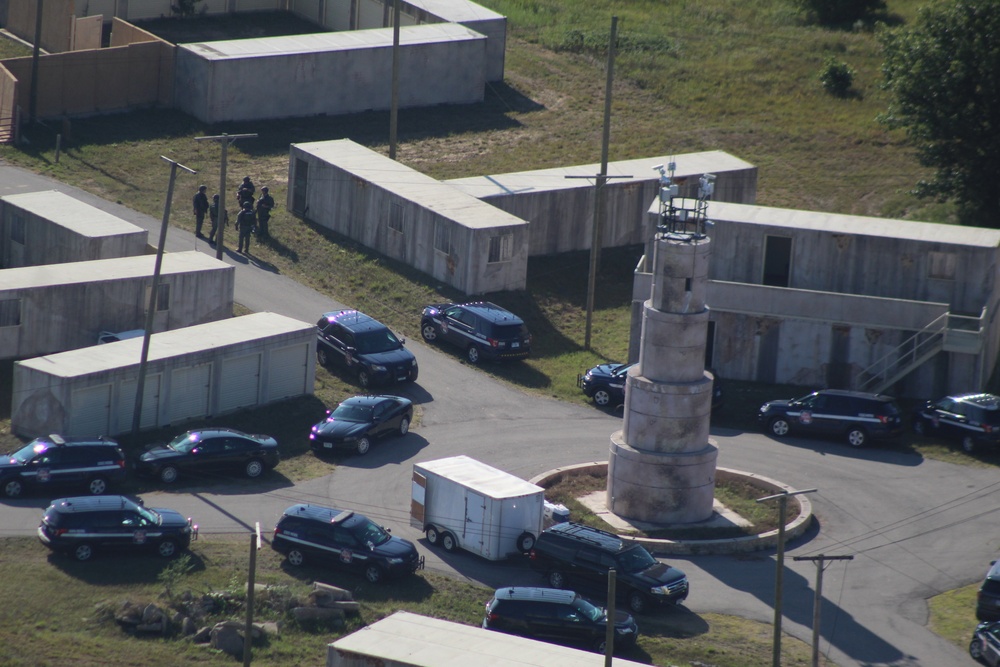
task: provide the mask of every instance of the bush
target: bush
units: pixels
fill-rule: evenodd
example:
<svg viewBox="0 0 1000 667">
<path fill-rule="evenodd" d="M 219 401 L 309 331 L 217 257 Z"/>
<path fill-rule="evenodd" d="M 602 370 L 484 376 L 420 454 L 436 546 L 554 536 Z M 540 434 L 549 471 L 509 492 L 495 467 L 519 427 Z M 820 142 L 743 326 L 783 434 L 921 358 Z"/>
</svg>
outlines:
<svg viewBox="0 0 1000 667">
<path fill-rule="evenodd" d="M 813 15 L 820 24 L 827 25 L 850 24 L 878 13 L 883 12 L 886 8 L 885 0 L 796 0 L 800 7 Z"/>
<path fill-rule="evenodd" d="M 846 97 L 852 88 L 854 75 L 854 70 L 847 64 L 832 57 L 828 57 L 820 73 L 819 79 L 826 91 L 838 97 Z"/>
</svg>

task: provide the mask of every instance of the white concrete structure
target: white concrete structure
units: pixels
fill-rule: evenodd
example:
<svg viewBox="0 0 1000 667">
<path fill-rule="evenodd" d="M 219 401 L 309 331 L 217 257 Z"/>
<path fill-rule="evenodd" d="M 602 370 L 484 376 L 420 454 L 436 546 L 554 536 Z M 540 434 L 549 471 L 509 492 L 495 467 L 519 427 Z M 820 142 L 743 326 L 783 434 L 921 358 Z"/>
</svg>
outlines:
<svg viewBox="0 0 1000 667">
<path fill-rule="evenodd" d="M 10 268 L 134 256 L 144 254 L 147 248 L 147 231 L 131 223 L 61 192 L 53 190 L 9 195 L 0 198 L 0 268 Z"/>
<path fill-rule="evenodd" d="M 0 270 L 0 358 L 21 359 L 95 345 L 100 331 L 122 331 L 145 327 L 156 255 L 141 256 Z M 231 317 L 233 304 L 234 268 L 200 251 L 164 254 L 153 323 L 153 331 L 174 329 Z"/>
<path fill-rule="evenodd" d="M 605 656 L 591 652 L 510 635 L 481 628 L 400 611 L 362 628 L 328 645 L 326 667 L 464 667 L 479 665 L 485 667 L 601 667 L 605 665 Z M 640 667 L 641 663 L 613 657 L 612 665 L 616 667 Z"/>
<path fill-rule="evenodd" d="M 315 326 L 273 313 L 257 313 L 151 335 L 140 426 L 144 428 L 160 427 L 312 393 L 315 373 Z M 113 435 L 131 431 L 143 339 L 133 339 L 16 362 L 14 368 L 11 429 L 26 438 L 53 432 L 68 435 Z"/>
<path fill-rule="evenodd" d="M 523 289 L 526 279 L 528 248 L 528 223 L 477 199 L 452 186 L 422 174 L 350 140 L 336 140 L 292 145 L 290 150 L 288 208 L 299 215 L 426 273 L 468 294 Z"/>
</svg>

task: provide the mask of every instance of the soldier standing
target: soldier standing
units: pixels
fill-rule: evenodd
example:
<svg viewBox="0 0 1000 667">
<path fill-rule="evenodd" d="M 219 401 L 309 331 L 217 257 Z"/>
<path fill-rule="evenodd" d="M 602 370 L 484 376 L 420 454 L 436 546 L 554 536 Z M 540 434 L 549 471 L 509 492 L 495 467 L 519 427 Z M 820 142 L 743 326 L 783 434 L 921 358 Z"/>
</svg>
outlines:
<svg viewBox="0 0 1000 667">
<path fill-rule="evenodd" d="M 250 246 L 250 238 L 255 226 L 256 221 L 254 212 L 250 201 L 244 201 L 243 208 L 236 218 L 236 228 L 238 232 L 238 252 L 245 254 L 249 254 Z"/>
<path fill-rule="evenodd" d="M 265 186 L 261 190 L 261 196 L 256 205 L 256 210 L 258 222 L 258 241 L 265 241 L 270 239 L 268 225 L 272 210 L 274 206 L 274 199 L 269 193 L 269 188 Z"/>
<path fill-rule="evenodd" d="M 209 210 L 210 207 L 206 192 L 207 186 L 202 184 L 193 198 L 193 210 L 196 220 L 196 237 L 204 238 L 202 231 L 205 215 Z"/>
</svg>

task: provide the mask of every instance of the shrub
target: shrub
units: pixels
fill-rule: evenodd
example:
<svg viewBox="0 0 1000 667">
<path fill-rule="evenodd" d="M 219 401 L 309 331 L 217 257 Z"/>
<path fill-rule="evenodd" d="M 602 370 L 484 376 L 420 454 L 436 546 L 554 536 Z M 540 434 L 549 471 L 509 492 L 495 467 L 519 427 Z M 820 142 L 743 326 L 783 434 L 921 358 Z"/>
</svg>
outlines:
<svg viewBox="0 0 1000 667">
<path fill-rule="evenodd" d="M 816 21 L 824 25 L 850 24 L 858 20 L 864 19 L 878 13 L 883 12 L 886 8 L 885 0 L 797 0 L 797 4 L 815 17 Z"/>
<path fill-rule="evenodd" d="M 854 71 L 848 64 L 838 60 L 831 56 L 827 58 L 820 73 L 819 79 L 826 91 L 838 97 L 846 97 L 852 88 L 854 75 Z"/>
</svg>

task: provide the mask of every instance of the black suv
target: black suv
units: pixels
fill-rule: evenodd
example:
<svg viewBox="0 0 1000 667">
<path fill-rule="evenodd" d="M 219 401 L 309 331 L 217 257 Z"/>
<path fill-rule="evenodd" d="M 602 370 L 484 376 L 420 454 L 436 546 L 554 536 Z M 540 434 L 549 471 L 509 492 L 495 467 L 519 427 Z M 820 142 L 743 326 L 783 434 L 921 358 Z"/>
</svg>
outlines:
<svg viewBox="0 0 1000 667">
<path fill-rule="evenodd" d="M 413 382 L 418 378 L 418 366 L 414 355 L 404 347 L 404 341 L 398 337 L 382 323 L 356 310 L 344 310 L 324 314 L 317 323 L 317 358 L 321 365 L 335 364 L 344 368 L 355 375 L 360 386 L 366 388 L 373 385 L 393 383 L 398 381 Z"/>
<path fill-rule="evenodd" d="M 486 614 L 481 627 L 549 642 L 580 645 L 601 653 L 605 653 L 606 643 L 607 617 L 606 610 L 593 604 L 572 591 L 555 589 L 528 587 L 499 588 L 486 605 Z M 632 616 L 623 611 L 615 611 L 614 651 L 631 648 L 636 643 L 638 628 Z"/>
<path fill-rule="evenodd" d="M 85 489 L 90 493 L 97 495 L 105 493 L 110 485 L 124 481 L 127 475 L 125 458 L 116 441 L 104 437 L 92 438 L 72 438 L 53 435 L 37 438 L 15 452 L 7 454 L 0 459 L 0 490 L 6 498 L 18 497 L 28 488 L 48 491 L 69 486 Z"/>
<path fill-rule="evenodd" d="M 529 554 L 529 562 L 532 568 L 546 575 L 552 588 L 564 588 L 569 580 L 592 590 L 596 594 L 606 593 L 608 570 L 615 567 L 618 593 L 633 613 L 641 613 L 652 604 L 672 603 L 676 605 L 687 598 L 689 590 L 688 580 L 682 571 L 658 561 L 641 546 L 625 540 L 614 534 L 584 525 L 566 522 L 554 525 L 541 533 Z"/>
<path fill-rule="evenodd" d="M 961 395 L 949 396 L 927 403 L 915 413 L 913 423 L 914 430 L 921 435 L 938 435 L 961 442 L 962 449 L 968 453 L 973 453 L 979 445 L 997 446 L 1000 442 L 1000 397 L 990 394 L 963 394 Z"/>
<path fill-rule="evenodd" d="M 423 567 L 423 558 L 419 556 L 413 543 L 390 535 L 388 530 L 356 512 L 302 504 L 298 504 L 286 509 L 273 531 L 272 549 L 286 555 L 289 565 L 300 566 L 309 558 L 319 563 L 338 566 L 363 573 L 368 581 L 377 583 L 388 577 L 411 573 Z"/>
<path fill-rule="evenodd" d="M 625 387 L 628 371 L 635 363 L 604 363 L 591 368 L 583 376 L 578 376 L 577 383 L 585 395 L 593 399 L 595 404 L 603 407 L 607 406 L 616 407 L 620 406 L 624 403 L 625 393 Z M 712 410 L 722 405 L 723 397 L 722 382 L 713 370 L 709 370 L 713 377 Z"/>
<path fill-rule="evenodd" d="M 188 548 L 193 535 L 197 536 L 197 526 L 174 510 L 146 508 L 142 503 L 124 496 L 85 496 L 57 499 L 47 508 L 37 532 L 40 541 L 53 551 L 69 553 L 78 561 L 89 561 L 96 549 L 141 550 L 153 550 L 165 558 L 173 557 L 178 550 Z"/>
<path fill-rule="evenodd" d="M 851 446 L 860 447 L 868 443 L 869 439 L 898 437 L 903 431 L 902 411 L 894 398 L 884 395 L 842 390 L 819 390 L 799 399 L 770 401 L 761 407 L 758 414 L 758 422 L 775 437 L 782 437 L 792 433 L 844 438 Z"/>
<path fill-rule="evenodd" d="M 976 618 L 981 621 L 1000 621 L 1000 561 L 992 561 L 991 566 L 984 581 L 977 594 Z"/>
<path fill-rule="evenodd" d="M 474 365 L 483 360 L 497 360 L 520 359 L 530 356 L 531 336 L 522 319 L 507 310 L 489 302 L 473 302 L 464 304 L 450 303 L 431 305 L 424 308 L 421 320 L 421 333 L 426 342 L 443 340 L 464 350 L 467 360 Z"/>
</svg>

